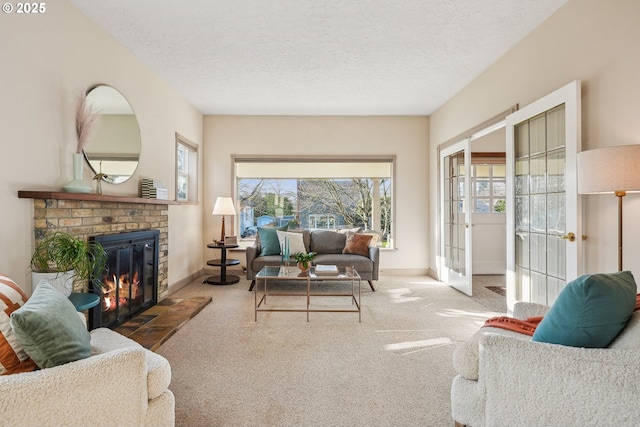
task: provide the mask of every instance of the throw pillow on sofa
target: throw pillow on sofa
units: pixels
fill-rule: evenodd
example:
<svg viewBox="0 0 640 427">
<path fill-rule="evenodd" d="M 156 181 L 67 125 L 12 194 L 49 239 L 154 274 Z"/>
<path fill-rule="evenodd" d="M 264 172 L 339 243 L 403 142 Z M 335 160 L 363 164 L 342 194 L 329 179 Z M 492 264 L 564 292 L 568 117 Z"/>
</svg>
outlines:
<svg viewBox="0 0 640 427">
<path fill-rule="evenodd" d="M 11 314 L 11 326 L 19 342 L 34 362 L 41 368 L 52 367 L 89 357 L 90 353 L 90 335 L 71 301 L 47 282 L 41 282 L 26 303 L 20 308 Z"/>
<path fill-rule="evenodd" d="M 285 243 L 285 238 L 289 245 L 289 253 L 291 256 L 298 252 L 306 254 L 307 252 L 303 239 L 303 235 L 301 233 L 293 232 L 288 232 L 277 230 L 276 232 L 279 242 L 280 248 L 284 247 Z"/>
<path fill-rule="evenodd" d="M 578 347 L 597 348 L 606 348 L 626 325 L 635 308 L 637 287 L 632 274 L 628 271 L 616 273 L 584 275 L 567 284 L 534 332 L 532 339 L 534 341 Z"/>
<path fill-rule="evenodd" d="M 351 232 L 348 232 L 345 246 L 342 252 L 344 254 L 354 254 L 361 255 L 367 257 L 369 256 L 369 245 L 372 239 L 372 235 L 359 234 Z"/>
<path fill-rule="evenodd" d="M 0 273 L 0 375 L 4 375 L 32 371 L 38 369 L 37 365 L 33 361 L 27 354 L 19 342 L 11 327 L 10 320 L 10 315 L 26 303 L 29 298 L 14 281 L 4 274 Z"/>
<path fill-rule="evenodd" d="M 287 231 L 288 225 L 279 227 L 258 227 L 258 234 L 259 242 L 261 249 L 260 256 L 279 255 L 281 253 L 279 239 L 278 241 L 277 231 Z"/>
</svg>

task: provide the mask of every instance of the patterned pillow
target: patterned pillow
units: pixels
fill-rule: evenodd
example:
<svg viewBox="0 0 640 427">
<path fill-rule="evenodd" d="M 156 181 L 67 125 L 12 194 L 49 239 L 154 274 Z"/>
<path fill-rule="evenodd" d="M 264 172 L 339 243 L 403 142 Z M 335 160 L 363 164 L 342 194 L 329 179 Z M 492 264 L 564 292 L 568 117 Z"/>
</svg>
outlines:
<svg viewBox="0 0 640 427">
<path fill-rule="evenodd" d="M 25 304 L 28 297 L 15 282 L 5 275 L 0 272 L 0 375 L 4 375 L 37 370 L 38 368 L 34 362 L 29 358 L 18 342 L 10 324 L 10 314 Z"/>
<path fill-rule="evenodd" d="M 348 232 L 345 246 L 342 252 L 344 254 L 354 254 L 361 255 L 367 257 L 369 256 L 369 244 L 372 238 L 372 235 L 359 234 L 351 232 Z"/>
</svg>

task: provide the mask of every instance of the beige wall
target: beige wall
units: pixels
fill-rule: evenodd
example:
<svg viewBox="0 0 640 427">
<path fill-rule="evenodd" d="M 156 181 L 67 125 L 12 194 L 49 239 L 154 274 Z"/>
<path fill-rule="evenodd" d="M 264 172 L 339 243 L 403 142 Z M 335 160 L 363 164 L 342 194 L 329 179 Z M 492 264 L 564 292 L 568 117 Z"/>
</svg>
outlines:
<svg viewBox="0 0 640 427">
<path fill-rule="evenodd" d="M 582 80 L 582 125 L 583 149 L 640 143 L 640 56 L 638 48 L 640 37 L 640 2 L 633 0 L 570 0 L 569 2 L 430 117 L 430 228 L 432 236 L 437 236 L 436 209 L 437 169 L 436 154 L 438 145 L 516 104 L 524 106 L 573 80 Z M 585 272 L 615 271 L 617 267 L 617 205 L 614 196 L 593 196 L 584 196 L 584 230 L 588 237 L 585 243 Z M 624 267 L 640 275 L 640 223 L 636 219 L 640 213 L 640 196 L 631 194 L 625 198 L 624 245 L 625 250 Z M 437 237 L 430 241 L 430 265 L 435 267 Z"/>
<path fill-rule="evenodd" d="M 202 115 L 162 80 L 65 0 L 47 3 L 46 13 L 38 15 L 3 14 L 0 27 L 2 68 L 0 83 L 0 157 L 2 161 L 0 172 L 0 201 L 2 221 L 0 225 L 0 271 L 11 276 L 29 293 L 30 287 L 28 265 L 33 245 L 33 200 L 17 198 L 18 190 L 60 190 L 72 177 L 71 155 L 76 146 L 75 127 L 75 107 L 79 93 L 98 83 L 109 84 L 122 92 L 135 110 L 140 124 L 142 140 L 141 162 L 134 176 L 129 182 L 116 186 L 103 183 L 104 194 L 137 195 L 140 177 L 162 179 L 169 189 L 170 197 L 174 196 L 175 131 L 200 145 L 202 140 Z M 202 207 L 197 205 L 169 207 L 169 284 L 174 283 L 202 269 Z M 85 166 L 85 181 L 91 181 L 89 169 Z"/>
<path fill-rule="evenodd" d="M 425 272 L 429 265 L 428 201 L 427 197 L 428 117 L 275 117 L 253 116 L 204 116 L 205 152 L 204 239 L 208 241 L 219 234 L 220 220 L 210 215 L 216 196 L 232 195 L 232 154 L 257 155 L 384 155 L 395 154 L 397 158 L 395 178 L 395 227 L 397 249 L 381 252 L 381 273 L 416 271 Z M 211 252 L 204 257 L 212 257 Z"/>
<path fill-rule="evenodd" d="M 572 0 L 430 117 L 249 117 L 207 116 L 204 121 L 204 141 L 202 116 L 162 80 L 66 1 L 47 4 L 47 12 L 39 16 L 4 15 L 0 26 L 2 67 L 0 110 L 2 137 L 0 153 L 4 165 L 0 171 L 0 204 L 2 210 L 0 270 L 16 279 L 28 291 L 28 263 L 33 243 L 33 201 L 17 198 L 18 190 L 59 189 L 71 179 L 71 154 L 75 147 L 74 110 L 78 92 L 95 84 L 106 83 L 119 89 L 128 99 L 139 117 L 143 148 L 140 166 L 132 181 L 119 186 L 104 185 L 105 194 L 137 195 L 140 177 L 163 179 L 174 197 L 174 135 L 176 131 L 200 145 L 202 179 L 200 205 L 171 206 L 169 210 L 169 279 L 170 285 L 198 272 L 211 255 L 204 247 L 219 230 L 219 219 L 210 216 L 215 196 L 231 194 L 231 154 L 397 154 L 395 219 L 398 250 L 382 253 L 382 269 L 387 271 L 435 268 L 437 237 L 437 145 L 517 104 L 526 105 L 574 79 L 582 80 L 583 149 L 640 142 L 640 56 L 636 45 L 640 37 L 640 2 L 633 0 Z M 616 204 L 607 196 L 585 196 L 585 264 L 588 272 L 615 270 L 616 263 Z M 640 196 L 631 194 L 625 198 L 625 267 L 640 272 L 640 225 L 634 220 L 640 210 Z M 89 169 L 85 169 L 85 180 L 90 180 Z"/>
</svg>

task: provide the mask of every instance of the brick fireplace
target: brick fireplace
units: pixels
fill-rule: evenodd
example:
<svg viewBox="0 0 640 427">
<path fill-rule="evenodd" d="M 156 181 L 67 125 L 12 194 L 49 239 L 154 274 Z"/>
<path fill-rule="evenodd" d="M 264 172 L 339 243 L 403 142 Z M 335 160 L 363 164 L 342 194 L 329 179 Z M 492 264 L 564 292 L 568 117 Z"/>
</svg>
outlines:
<svg viewBox="0 0 640 427">
<path fill-rule="evenodd" d="M 18 197 L 34 199 L 34 235 L 36 242 L 54 231 L 63 231 L 73 235 L 87 239 L 97 236 L 144 230 L 158 230 L 158 280 L 157 301 L 161 300 L 168 295 L 168 205 L 178 203 L 172 201 L 131 197 L 111 196 L 44 191 L 19 191 Z M 76 283 L 74 291 L 81 292 L 86 284 Z"/>
</svg>

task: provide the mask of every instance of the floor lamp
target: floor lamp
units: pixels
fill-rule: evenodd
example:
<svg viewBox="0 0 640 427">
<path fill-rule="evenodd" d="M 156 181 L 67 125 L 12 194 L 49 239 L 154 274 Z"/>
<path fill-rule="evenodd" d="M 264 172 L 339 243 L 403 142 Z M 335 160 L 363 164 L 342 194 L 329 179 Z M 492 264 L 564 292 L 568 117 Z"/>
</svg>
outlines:
<svg viewBox="0 0 640 427">
<path fill-rule="evenodd" d="M 623 258 L 623 198 L 627 192 L 635 192 L 640 191 L 640 145 L 627 145 L 623 146 L 610 147 L 585 151 L 578 153 L 577 160 L 578 192 L 582 194 L 613 194 L 618 197 L 618 270 L 622 272 Z"/>
<path fill-rule="evenodd" d="M 213 210 L 212 215 L 222 215 L 222 221 L 220 243 L 224 245 L 225 235 L 225 215 L 235 216 L 236 213 L 234 203 L 231 197 L 217 197 Z"/>
</svg>

